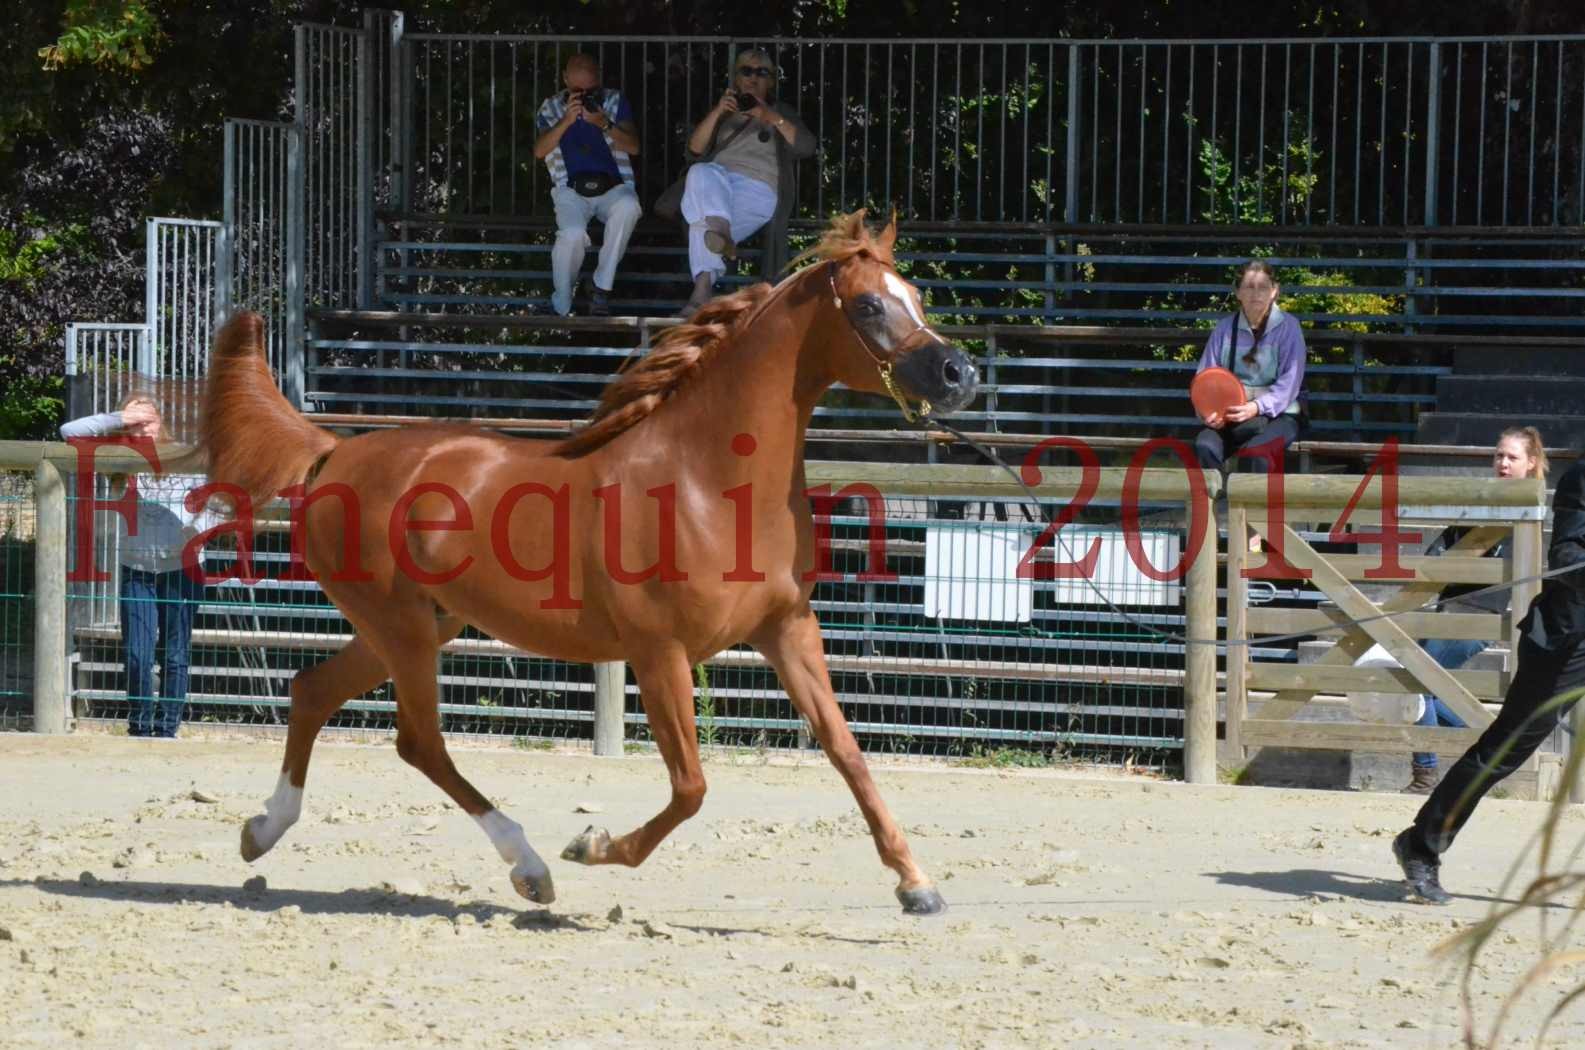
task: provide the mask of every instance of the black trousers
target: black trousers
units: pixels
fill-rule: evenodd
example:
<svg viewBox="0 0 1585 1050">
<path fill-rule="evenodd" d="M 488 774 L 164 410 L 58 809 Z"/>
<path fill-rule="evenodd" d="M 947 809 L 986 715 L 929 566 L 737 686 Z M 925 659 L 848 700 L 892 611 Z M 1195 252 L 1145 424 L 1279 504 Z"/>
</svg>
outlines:
<svg viewBox="0 0 1585 1050">
<path fill-rule="evenodd" d="M 1303 420 L 1296 414 L 1285 414 L 1274 419 L 1259 414 L 1238 424 L 1230 424 L 1219 429 L 1202 428 L 1195 437 L 1194 446 L 1199 465 L 1206 469 L 1221 469 L 1227 458 L 1247 448 L 1254 449 L 1272 442 L 1278 442 L 1273 454 L 1280 457 L 1287 446 L 1297 439 L 1303 428 Z M 1267 462 L 1262 456 L 1252 455 L 1253 471 L 1267 472 Z"/>
<path fill-rule="evenodd" d="M 1554 696 L 1585 686 L 1585 643 L 1577 643 L 1558 650 L 1544 649 L 1522 636 L 1516 654 L 1517 666 L 1499 714 L 1477 741 L 1449 770 L 1416 815 L 1409 844 L 1421 857 L 1432 858 L 1446 851 L 1488 790 L 1524 764 L 1573 706 L 1573 701 L 1534 718 L 1534 712 Z"/>
</svg>

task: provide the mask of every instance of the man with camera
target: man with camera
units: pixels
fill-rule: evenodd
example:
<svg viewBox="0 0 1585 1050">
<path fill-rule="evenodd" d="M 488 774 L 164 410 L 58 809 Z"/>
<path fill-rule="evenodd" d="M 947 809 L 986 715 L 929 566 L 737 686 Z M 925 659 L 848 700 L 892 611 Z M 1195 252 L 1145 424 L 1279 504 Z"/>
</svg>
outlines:
<svg viewBox="0 0 1585 1050">
<path fill-rule="evenodd" d="M 552 305 L 557 315 L 571 316 L 573 287 L 590 243 L 587 228 L 590 218 L 598 218 L 606 227 L 589 300 L 589 315 L 604 316 L 610 314 L 609 297 L 617 269 L 642 210 L 635 188 L 631 156 L 639 152 L 640 142 L 629 104 L 617 89 L 603 87 L 599 63 L 590 54 L 576 53 L 566 61 L 563 78 L 566 89 L 546 99 L 537 113 L 534 155 L 544 160 L 550 174 L 558 231 L 552 254 L 553 291 Z"/>
</svg>

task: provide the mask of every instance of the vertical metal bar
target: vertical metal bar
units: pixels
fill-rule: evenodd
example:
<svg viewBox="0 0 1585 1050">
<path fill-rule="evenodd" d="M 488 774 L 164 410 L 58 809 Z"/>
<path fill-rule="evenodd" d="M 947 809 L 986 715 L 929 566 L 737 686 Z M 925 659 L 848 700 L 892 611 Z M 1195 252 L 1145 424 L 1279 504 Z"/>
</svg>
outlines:
<svg viewBox="0 0 1585 1050">
<path fill-rule="evenodd" d="M 146 219 L 146 246 L 145 323 L 152 331 L 158 331 L 161 295 L 164 283 L 161 267 L 158 220 Z M 153 375 L 150 345 L 156 340 L 150 340 L 138 355 L 137 370 L 144 375 Z"/>
<path fill-rule="evenodd" d="M 1385 176 L 1387 164 L 1388 139 L 1387 122 L 1387 101 L 1389 77 L 1389 57 L 1388 44 L 1384 41 L 1382 45 L 1379 132 L 1380 150 L 1378 156 L 1378 207 L 1377 226 L 1383 225 L 1385 212 Z"/>
<path fill-rule="evenodd" d="M 1079 142 L 1082 83 L 1082 69 L 1081 46 L 1077 44 L 1068 44 L 1068 77 L 1067 120 L 1065 154 L 1065 191 L 1064 214 L 1067 224 L 1078 223 L 1079 194 Z"/>
<path fill-rule="evenodd" d="M 1114 173 L 1113 222 L 1123 222 L 1121 207 L 1122 150 L 1122 130 L 1123 92 L 1126 78 L 1124 46 L 1120 43 L 1114 46 L 1117 57 L 1115 102 L 1113 175 Z"/>
<path fill-rule="evenodd" d="M 1581 111 L 1581 127 L 1580 138 L 1577 144 L 1577 152 L 1580 158 L 1576 199 L 1576 214 L 1574 218 L 1575 223 L 1585 223 L 1585 48 L 1581 48 L 1581 91 L 1579 96 L 1582 100 Z"/>
<path fill-rule="evenodd" d="M 1240 215 L 1239 172 L 1241 155 L 1242 101 L 1244 97 L 1243 88 L 1243 44 L 1234 44 L 1237 55 L 1237 69 L 1235 85 L 1235 126 L 1230 188 L 1232 196 L 1232 204 L 1231 221 L 1237 222 Z"/>
<path fill-rule="evenodd" d="M 1424 225 L 1430 227 L 1438 225 L 1438 152 L 1439 142 L 1441 58 L 1439 42 L 1434 41 L 1429 45 L 1427 76 L 1425 175 Z"/>
<path fill-rule="evenodd" d="M 1511 151 L 1512 83 L 1513 43 L 1510 39 L 1506 46 L 1506 68 L 1504 94 L 1503 175 L 1500 214 L 1500 225 L 1508 226 L 1508 201 Z"/>
<path fill-rule="evenodd" d="M 477 214 L 477 207 L 474 196 L 474 157 L 476 150 L 477 134 L 475 130 L 475 82 L 474 59 L 477 49 L 473 41 L 465 44 L 467 59 L 466 95 L 466 121 L 467 133 L 463 147 L 463 160 L 465 167 L 465 210 L 471 214 Z"/>
<path fill-rule="evenodd" d="M 1211 124 L 1210 142 L 1213 150 L 1219 151 L 1220 144 L 1217 134 L 1217 125 L 1219 109 L 1219 101 L 1220 45 L 1212 44 Z M 1216 187 L 1208 178 L 1208 194 L 1210 198 L 1210 221 L 1215 222 L 1217 195 Z"/>
<path fill-rule="evenodd" d="M 489 175 L 488 182 L 489 192 L 487 214 L 495 214 L 498 206 L 496 182 L 497 160 L 498 156 L 496 142 L 497 109 L 496 40 L 487 41 L 488 53 L 488 76 L 489 80 L 488 97 L 488 159 Z"/>
<path fill-rule="evenodd" d="M 895 86 L 895 57 L 896 45 L 889 42 L 886 46 L 886 75 L 883 88 L 884 107 L 887 126 L 887 133 L 884 139 L 885 169 L 885 190 L 884 199 L 889 205 L 894 202 L 892 191 L 893 145 L 896 139 L 894 126 L 895 118 L 892 102 Z"/>
<path fill-rule="evenodd" d="M 1095 86 L 1092 92 L 1091 151 L 1091 163 L 1089 171 L 1091 188 L 1091 206 L 1086 220 L 1093 222 L 1100 218 L 1099 197 L 1100 176 L 1099 161 L 1100 117 L 1100 96 L 1102 67 L 1101 46 L 1098 42 L 1093 49 L 1093 67 L 1095 74 Z"/>
<path fill-rule="evenodd" d="M 1460 161 L 1461 129 L 1464 112 L 1462 106 L 1462 70 L 1463 42 L 1455 42 L 1455 69 L 1454 78 L 1455 92 L 1454 117 L 1452 121 L 1453 133 L 1453 142 L 1449 182 L 1450 188 L 1450 225 L 1458 226 L 1458 207 L 1461 194 Z"/>
<path fill-rule="evenodd" d="M 1159 223 L 1165 224 L 1169 221 L 1168 214 L 1168 190 L 1170 166 L 1170 129 L 1172 124 L 1171 113 L 1172 61 L 1173 49 L 1171 43 L 1163 46 L 1166 54 L 1163 84 L 1164 99 L 1162 109 L 1163 134 L 1162 139 L 1161 202 Z"/>
<path fill-rule="evenodd" d="M 861 133 L 861 153 L 860 200 L 866 202 L 870 201 L 873 188 L 870 182 L 869 169 L 870 127 L 873 119 L 870 54 L 870 44 L 866 42 L 863 46 L 863 103 L 861 109 L 864 115 Z"/>
<path fill-rule="evenodd" d="M 918 91 L 912 90 L 908 91 L 909 102 L 908 128 L 907 139 L 907 213 L 911 218 L 917 216 L 915 201 L 915 187 L 918 180 L 914 160 Z M 910 43 L 910 53 L 908 65 L 910 85 L 917 85 L 917 43 Z"/>
<path fill-rule="evenodd" d="M 1187 90 L 1186 115 L 1186 142 L 1184 184 L 1184 195 L 1185 209 L 1183 223 L 1192 223 L 1192 189 L 1194 182 L 1194 146 L 1196 123 L 1194 113 L 1197 46 L 1191 42 L 1188 57 L 1189 72 Z"/>
<path fill-rule="evenodd" d="M 1329 201 L 1327 221 L 1334 224 L 1339 221 L 1336 207 L 1337 135 L 1342 118 L 1339 107 L 1340 65 L 1340 44 L 1333 44 L 1333 52 L 1331 130 L 1329 149 Z"/>
<path fill-rule="evenodd" d="M 1284 44 L 1284 73 L 1282 123 L 1282 153 L 1280 165 L 1280 180 L 1278 188 L 1278 214 L 1280 223 L 1286 224 L 1286 207 L 1289 190 L 1288 166 L 1289 162 L 1291 97 L 1291 44 Z"/>
<path fill-rule="evenodd" d="M 1365 60 L 1364 43 L 1360 42 L 1357 47 L 1356 66 L 1356 101 L 1355 146 L 1353 223 L 1358 224 L 1360 220 L 1361 155 L 1364 130 L 1362 113 L 1363 91 L 1363 69 Z"/>
<path fill-rule="evenodd" d="M 956 85 L 953 97 L 954 113 L 953 125 L 954 131 L 953 173 L 954 173 L 951 214 L 954 219 L 961 219 L 962 120 L 964 111 L 962 89 L 962 43 L 957 43 L 955 53 L 956 75 Z"/>
<path fill-rule="evenodd" d="M 843 119 L 838 122 L 839 146 L 839 187 L 838 208 L 849 209 L 851 199 L 847 193 L 848 149 L 849 134 L 847 121 Z M 850 102 L 848 74 L 847 48 L 838 44 L 841 59 L 841 87 L 839 96 L 842 114 L 846 115 Z"/>
<path fill-rule="evenodd" d="M 1024 57 L 1022 68 L 1024 77 L 1022 106 L 1023 118 L 1022 147 L 1020 151 L 1023 155 L 1024 169 L 1020 195 L 1022 205 L 1020 211 L 1022 221 L 1029 222 L 1029 204 L 1030 192 L 1029 161 L 1032 150 L 1029 128 L 1029 119 L 1033 101 L 1032 79 L 1034 59 L 1032 42 L 1026 42 L 1024 46 Z M 1047 197 L 1049 198 L 1050 189 L 1048 181 L 1047 186 Z M 1047 92 L 1052 88 L 1048 83 Z"/>
<path fill-rule="evenodd" d="M 285 268 L 286 337 L 283 345 L 282 392 L 290 403 L 301 409 L 304 389 L 305 319 L 305 227 L 306 220 L 305 135 L 301 125 L 288 128 L 286 188 L 287 192 Z"/>
<path fill-rule="evenodd" d="M 374 132 L 376 93 L 374 61 L 375 43 L 378 30 L 378 12 L 366 9 L 364 30 L 355 40 L 357 73 L 357 120 L 355 132 L 357 153 L 356 191 L 356 258 L 354 262 L 357 279 L 356 302 L 359 309 L 370 310 L 373 300 L 373 285 L 375 153 Z"/>
<path fill-rule="evenodd" d="M 408 144 L 411 131 L 411 119 L 406 107 L 407 61 L 410 52 L 404 39 L 405 15 L 400 11 L 389 12 L 388 46 L 389 92 L 387 103 L 389 110 L 390 189 L 389 207 L 396 213 L 405 213 L 408 209 L 407 189 L 409 184 L 408 157 Z"/>
<path fill-rule="evenodd" d="M 1564 41 L 1559 39 L 1556 43 L 1557 55 L 1557 68 L 1554 76 L 1556 91 L 1554 102 L 1553 168 L 1551 225 L 1561 225 L 1561 203 L 1559 195 L 1559 179 L 1564 151 L 1561 136 L 1561 120 L 1563 105 L 1562 85 L 1564 72 L 1563 55 Z M 1581 143 L 1581 148 L 1585 150 L 1585 143 Z"/>
<path fill-rule="evenodd" d="M 1405 43 L 1406 59 L 1405 88 L 1405 110 L 1404 133 L 1402 138 L 1403 148 L 1402 202 L 1398 221 L 1405 225 L 1411 224 L 1409 197 L 1410 177 L 1413 159 L 1411 150 L 1413 101 L 1413 67 L 1414 43 L 1410 41 Z"/>
<path fill-rule="evenodd" d="M 1146 114 L 1148 110 L 1148 44 L 1141 43 L 1139 72 L 1140 82 L 1139 126 L 1138 139 L 1139 162 L 1137 166 L 1136 203 L 1135 221 L 1141 223 L 1145 221 L 1143 206 L 1144 185 L 1146 126 Z"/>
<path fill-rule="evenodd" d="M 1307 70 L 1307 97 L 1305 149 L 1306 163 L 1305 224 L 1310 225 L 1312 218 L 1312 207 L 1314 180 L 1314 171 L 1313 124 L 1315 105 L 1315 81 L 1316 46 L 1312 43 L 1309 47 Z"/>
<path fill-rule="evenodd" d="M 1477 140 L 1477 177 L 1476 181 L 1477 197 L 1474 225 L 1483 225 L 1485 220 L 1483 203 L 1484 197 L 1484 163 L 1486 148 L 1485 132 L 1486 116 L 1486 84 L 1488 68 L 1488 43 L 1481 42 L 1481 84 L 1479 112 L 1480 116 Z"/>
<path fill-rule="evenodd" d="M 221 316 L 227 316 L 232 312 L 233 280 L 232 245 L 236 238 L 237 220 L 237 157 L 238 139 L 241 129 L 234 121 L 226 120 L 223 126 L 222 226 L 219 247 L 219 263 L 216 278 L 216 305 Z"/>
<path fill-rule="evenodd" d="M 1532 55 L 1530 65 L 1530 94 L 1529 135 L 1527 165 L 1526 225 L 1533 225 L 1535 160 L 1536 115 L 1537 109 L 1537 78 L 1539 59 L 1539 41 L 1532 41 Z"/>
</svg>

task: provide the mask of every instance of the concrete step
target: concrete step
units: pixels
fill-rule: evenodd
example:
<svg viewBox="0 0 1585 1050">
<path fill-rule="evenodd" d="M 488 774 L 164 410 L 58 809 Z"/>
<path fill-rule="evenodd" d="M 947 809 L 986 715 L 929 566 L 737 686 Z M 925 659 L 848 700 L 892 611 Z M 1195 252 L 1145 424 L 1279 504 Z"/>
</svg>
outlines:
<svg viewBox="0 0 1585 1050">
<path fill-rule="evenodd" d="M 1456 374 L 1437 377 L 1437 413 L 1467 413 L 1504 414 L 1516 421 L 1538 416 L 1575 414 L 1585 407 L 1585 375 L 1494 375 Z"/>
<path fill-rule="evenodd" d="M 1559 414 L 1529 416 L 1504 412 L 1500 414 L 1437 411 L 1420 414 L 1415 441 L 1422 444 L 1477 445 L 1494 446 L 1501 431 L 1512 425 L 1534 425 L 1539 429 L 1547 447 L 1579 447 L 1585 444 L 1585 415 Z"/>
</svg>

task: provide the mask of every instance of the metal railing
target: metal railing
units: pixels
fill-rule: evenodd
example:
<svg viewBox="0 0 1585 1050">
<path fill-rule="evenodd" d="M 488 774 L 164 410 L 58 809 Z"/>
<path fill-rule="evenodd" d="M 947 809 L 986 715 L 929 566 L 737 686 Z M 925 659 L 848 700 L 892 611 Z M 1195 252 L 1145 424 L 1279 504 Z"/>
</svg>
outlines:
<svg viewBox="0 0 1585 1050">
<path fill-rule="evenodd" d="M 403 128 L 411 178 L 399 200 L 403 212 L 506 215 L 549 212 L 546 174 L 532 155 L 533 117 L 543 99 L 561 88 L 560 69 L 573 50 L 591 50 L 634 107 L 642 146 L 637 162 L 643 196 L 654 196 L 681 171 L 685 134 L 726 87 L 732 54 L 750 44 L 770 49 L 781 75 L 780 95 L 798 109 L 821 143 L 820 159 L 801 181 L 798 213 L 818 216 L 864 203 L 897 205 L 907 216 L 933 220 L 1401 226 L 1480 225 L 1562 226 L 1580 223 L 1585 195 L 1585 37 L 1306 39 L 1261 41 L 869 40 L 510 36 L 421 33 L 400 35 L 403 70 L 394 127 Z"/>
</svg>

